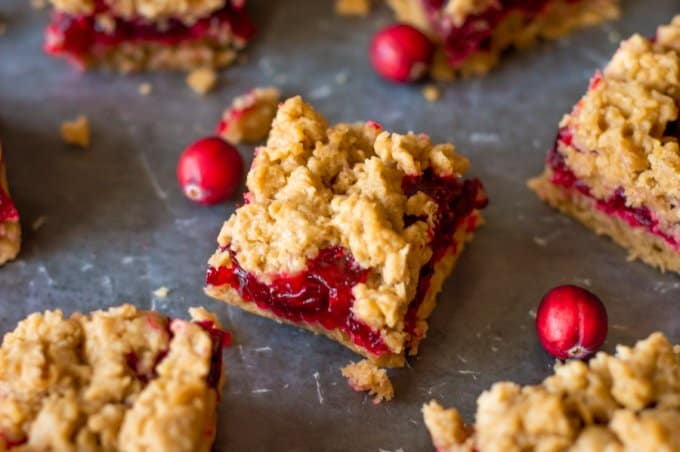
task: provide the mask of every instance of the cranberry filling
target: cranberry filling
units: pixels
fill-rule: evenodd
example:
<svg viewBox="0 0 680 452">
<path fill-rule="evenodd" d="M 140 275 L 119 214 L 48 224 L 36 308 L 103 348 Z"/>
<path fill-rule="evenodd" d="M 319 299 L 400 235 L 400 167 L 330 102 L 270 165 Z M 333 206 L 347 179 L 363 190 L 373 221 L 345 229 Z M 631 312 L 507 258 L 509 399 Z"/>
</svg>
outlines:
<svg viewBox="0 0 680 452">
<path fill-rule="evenodd" d="M 471 55 L 478 52 L 490 50 L 494 31 L 499 24 L 511 13 L 520 12 L 524 15 L 524 21 L 529 22 L 539 15 L 552 0 L 499 0 L 499 7 L 492 7 L 480 13 L 468 16 L 461 25 L 455 26 L 448 15 L 442 12 L 445 2 L 441 0 L 421 0 L 433 26 L 443 38 L 445 51 L 452 66 L 459 66 Z M 577 2 L 582 0 L 566 0 L 570 2 Z"/>
<path fill-rule="evenodd" d="M 22 445 L 27 443 L 28 441 L 28 437 L 25 437 L 19 440 L 14 440 L 7 438 L 1 431 L 0 433 L 0 444 L 4 444 L 4 447 L 8 450 Z"/>
<path fill-rule="evenodd" d="M 51 22 L 46 31 L 45 51 L 56 55 L 63 54 L 81 62 L 96 49 L 106 49 L 124 42 L 155 42 L 170 45 L 212 37 L 219 30 L 227 26 L 236 39 L 247 41 L 254 35 L 255 29 L 244 8 L 234 7 L 230 1 L 221 9 L 189 26 L 176 19 L 168 19 L 162 26 L 139 17 L 129 20 L 118 17 L 114 18 L 115 26 L 110 33 L 97 25 L 95 15 L 107 12 L 109 7 L 101 0 L 97 0 L 94 14 L 73 16 L 63 12 L 54 12 Z"/>
<path fill-rule="evenodd" d="M 638 207 L 631 207 L 626 205 L 626 198 L 623 188 L 618 188 L 608 199 L 599 199 L 593 196 L 585 182 L 579 179 L 567 165 L 563 156 L 558 152 L 558 146 L 560 142 L 568 146 L 573 146 L 571 132 L 566 128 L 561 128 L 554 144 L 549 152 L 545 163 L 554 171 L 550 182 L 566 189 L 575 189 L 581 194 L 594 200 L 598 209 L 611 216 L 615 216 L 623 220 L 632 227 L 643 228 L 652 234 L 662 238 L 680 252 L 680 244 L 674 236 L 662 231 L 657 220 L 646 206 Z"/>
<path fill-rule="evenodd" d="M 207 274 L 207 284 L 214 286 L 228 285 L 237 291 L 245 301 L 254 302 L 261 309 L 271 312 L 278 317 L 297 323 L 304 322 L 320 325 L 328 330 L 339 329 L 347 334 L 355 344 L 375 355 L 390 353 L 379 332 L 373 330 L 355 317 L 351 310 L 354 300 L 352 289 L 355 285 L 366 281 L 370 271 L 361 267 L 343 247 L 331 247 L 321 250 L 315 258 L 309 260 L 305 271 L 295 275 L 276 275 L 270 284 L 265 284 L 240 266 L 233 251 L 229 250 L 233 265 L 229 267 L 209 268 Z M 433 255 L 429 263 L 422 268 L 416 296 L 409 306 L 406 322 L 406 332 L 413 333 L 417 309 L 427 291 L 435 264 L 452 246 L 456 246 L 453 234 L 458 226 L 474 209 L 483 207 L 486 203 L 479 181 L 460 181 L 453 177 L 436 177 L 430 170 L 421 176 L 406 176 L 402 184 L 406 194 L 413 194 L 421 190 L 436 200 L 439 206 L 436 216 L 436 224 L 431 232 L 432 236 Z M 406 224 L 413 223 L 417 218 L 405 218 Z"/>
<path fill-rule="evenodd" d="M 4 191 L 2 187 L 0 187 L 0 222 L 9 221 L 18 221 L 19 217 L 18 212 L 9 195 L 9 194 Z"/>
</svg>

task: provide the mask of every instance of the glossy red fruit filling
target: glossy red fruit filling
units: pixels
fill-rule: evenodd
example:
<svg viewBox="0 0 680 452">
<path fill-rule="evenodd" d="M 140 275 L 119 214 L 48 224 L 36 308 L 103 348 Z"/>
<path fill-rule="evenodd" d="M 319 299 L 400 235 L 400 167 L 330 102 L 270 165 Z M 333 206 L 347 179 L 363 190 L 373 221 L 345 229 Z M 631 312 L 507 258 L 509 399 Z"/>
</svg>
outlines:
<svg viewBox="0 0 680 452">
<path fill-rule="evenodd" d="M 592 355 L 602 344 L 606 337 L 608 328 L 607 321 L 607 313 L 604 305 L 597 296 L 583 288 L 571 285 L 557 287 L 549 291 L 543 298 L 538 308 L 536 320 L 536 331 L 543 348 L 558 359 L 584 359 Z"/>
<path fill-rule="evenodd" d="M 0 222 L 10 221 L 15 222 L 19 220 L 18 212 L 13 202 L 8 193 L 4 191 L 0 185 Z"/>
<path fill-rule="evenodd" d="M 351 310 L 354 300 L 352 289 L 355 285 L 366 281 L 371 270 L 362 268 L 343 247 L 331 247 L 320 251 L 316 257 L 308 261 L 306 270 L 295 275 L 278 275 L 268 284 L 262 282 L 239 265 L 234 252 L 230 250 L 233 265 L 229 267 L 209 268 L 207 274 L 207 284 L 214 286 L 227 285 L 236 290 L 243 300 L 256 303 L 259 308 L 292 322 L 318 325 L 328 330 L 338 329 L 347 334 L 356 345 L 376 355 L 390 353 L 379 332 L 373 330 L 355 317 Z M 406 333 L 412 333 L 415 326 L 416 313 L 428 289 L 434 266 L 448 250 L 457 245 L 453 235 L 458 226 L 469 217 L 474 209 L 482 207 L 487 203 L 478 180 L 461 181 L 452 177 L 440 178 L 427 171 L 423 176 L 407 176 L 403 181 L 404 191 L 409 195 L 421 190 L 433 197 L 438 203 L 436 225 L 431 232 L 434 253 L 431 260 L 421 271 L 417 294 L 410 304 L 406 319 Z M 412 223 L 418 219 L 406 217 L 406 224 Z"/>
<path fill-rule="evenodd" d="M 93 56 L 121 43 L 134 42 L 142 43 L 147 42 L 161 43 L 169 46 L 189 41 L 196 41 L 208 38 L 217 38 L 224 33 L 225 28 L 229 30 L 236 41 L 246 42 L 254 35 L 255 29 L 241 2 L 227 2 L 223 8 L 197 21 L 193 25 L 188 25 L 177 19 L 165 20 L 162 25 L 147 20 L 141 17 L 128 20 L 114 16 L 115 27 L 111 30 L 104 30 L 96 22 L 95 15 L 108 12 L 109 8 L 103 0 L 96 0 L 94 14 L 73 16 L 63 12 L 55 11 L 52 16 L 51 22 L 46 31 L 46 40 L 44 48 L 47 53 L 66 56 L 78 63 L 83 64 L 88 56 Z"/>
<path fill-rule="evenodd" d="M 416 81 L 426 74 L 432 58 L 434 48 L 429 38 L 418 29 L 406 24 L 396 24 L 387 27 L 377 33 L 373 38 L 370 49 L 370 60 L 376 72 L 386 79 L 398 83 L 404 83 Z"/>
<path fill-rule="evenodd" d="M 446 2 L 442 0 L 422 0 L 432 24 L 444 41 L 444 48 L 451 66 L 458 67 L 472 54 L 491 50 L 493 35 L 496 29 L 507 16 L 513 13 L 521 13 L 526 22 L 530 22 L 544 10 L 546 6 L 554 0 L 501 0 L 497 2 L 499 6 L 490 8 L 480 13 L 469 16 L 461 25 L 454 25 L 450 17 L 442 11 Z M 583 0 L 567 0 L 574 3 Z"/>
<path fill-rule="evenodd" d="M 597 209 L 607 214 L 623 220 L 632 227 L 641 228 L 652 234 L 661 238 L 680 252 L 680 242 L 672 235 L 662 230 L 658 221 L 646 206 L 638 207 L 631 207 L 626 205 L 627 200 L 623 188 L 618 188 L 608 199 L 598 199 L 592 195 L 586 183 L 578 178 L 566 163 L 564 158 L 558 150 L 560 142 L 566 146 L 573 146 L 571 132 L 566 128 L 562 128 L 559 132 L 555 143 L 549 152 L 546 161 L 547 166 L 551 168 L 553 172 L 551 182 L 566 189 L 575 190 L 595 201 Z"/>
</svg>

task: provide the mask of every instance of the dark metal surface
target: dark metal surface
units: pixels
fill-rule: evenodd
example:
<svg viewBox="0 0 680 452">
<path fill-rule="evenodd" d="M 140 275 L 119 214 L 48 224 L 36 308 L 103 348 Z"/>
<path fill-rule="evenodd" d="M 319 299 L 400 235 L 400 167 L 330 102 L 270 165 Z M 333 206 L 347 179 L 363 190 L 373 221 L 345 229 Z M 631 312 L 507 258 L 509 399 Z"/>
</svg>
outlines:
<svg viewBox="0 0 680 452">
<path fill-rule="evenodd" d="M 659 329 L 680 342 L 680 279 L 637 263 L 626 263 L 624 251 L 543 205 L 525 186 L 525 179 L 540 172 L 544 154 L 554 137 L 559 119 L 581 96 L 594 69 L 606 63 L 620 37 L 636 31 L 648 35 L 680 9 L 679 0 L 631 1 L 625 3 L 623 19 L 511 56 L 488 77 L 445 85 L 439 103 L 427 104 L 417 87 L 390 86 L 376 78 L 367 63 L 365 49 L 374 30 L 390 19 L 385 9 L 362 21 L 334 17 L 330 1 L 254 2 L 253 8 L 261 33 L 246 53 L 249 61 L 222 74 L 219 90 L 202 99 L 187 88 L 180 74 L 159 74 L 122 77 L 111 74 L 81 74 L 64 63 L 44 56 L 40 50 L 47 13 L 30 10 L 26 0 L 1 0 L 0 13 L 7 21 L 7 32 L 0 40 L 0 129 L 9 168 L 9 181 L 22 216 L 25 238 L 21 258 L 0 270 L 0 331 L 6 332 L 28 313 L 49 308 L 86 311 L 127 302 L 183 317 L 188 307 L 199 304 L 216 311 L 227 328 L 234 332 L 236 345 L 226 352 L 229 380 L 221 406 L 217 451 L 431 450 L 420 412 L 421 404 L 433 398 L 458 407 L 471 421 L 477 394 L 499 378 L 532 384 L 548 374 L 552 362 L 536 343 L 531 313 L 546 289 L 563 282 L 588 286 L 604 299 L 610 315 L 610 336 L 604 348 L 612 352 L 615 342 L 629 343 Z M 429 336 L 408 368 L 391 372 L 397 395 L 395 401 L 374 406 L 366 396 L 349 390 L 338 368 L 358 358 L 332 341 L 226 307 L 202 295 L 205 262 L 213 250 L 218 228 L 236 204 L 207 208 L 188 203 L 177 188 L 174 171 L 178 155 L 189 142 L 211 132 L 222 110 L 234 95 L 262 84 L 277 84 L 287 96 L 300 93 L 333 121 L 375 119 L 389 130 L 429 132 L 435 141 L 451 141 L 472 160 L 473 172 L 484 180 L 491 202 L 485 216 L 487 220 L 446 286 L 432 318 Z M 59 123 L 80 113 L 88 114 L 93 128 L 93 149 L 82 152 L 63 145 L 58 136 Z M 151 292 L 162 285 L 172 289 L 168 299 L 155 299 Z M 140 96 L 136 90 L 143 81 L 154 85 L 151 96 Z M 47 221 L 35 232 L 30 225 L 42 215 Z M 242 146 L 242 155 L 249 161 L 253 148 Z"/>
</svg>

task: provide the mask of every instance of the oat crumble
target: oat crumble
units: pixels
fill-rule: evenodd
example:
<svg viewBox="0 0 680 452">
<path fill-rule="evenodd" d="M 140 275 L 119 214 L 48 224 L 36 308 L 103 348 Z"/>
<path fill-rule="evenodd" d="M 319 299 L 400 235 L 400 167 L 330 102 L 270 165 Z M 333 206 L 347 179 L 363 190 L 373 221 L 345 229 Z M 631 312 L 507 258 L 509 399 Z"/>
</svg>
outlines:
<svg viewBox="0 0 680 452">
<path fill-rule="evenodd" d="M 360 361 L 351 363 L 341 369 L 342 375 L 348 379 L 348 384 L 356 391 L 365 391 L 374 396 L 373 403 L 376 404 L 380 403 L 384 400 L 389 402 L 394 396 L 394 389 L 385 369 L 381 369 L 369 360 L 362 360 Z"/>
<path fill-rule="evenodd" d="M 204 95 L 213 90 L 217 82 L 217 74 L 215 70 L 211 68 L 200 68 L 192 71 L 187 75 L 186 82 L 191 89 L 198 94 Z"/>
<path fill-rule="evenodd" d="M 90 144 L 90 127 L 88 118 L 84 115 L 79 115 L 76 119 L 62 122 L 60 130 L 62 140 L 66 143 L 82 148 L 89 148 Z"/>
<path fill-rule="evenodd" d="M 218 126 L 218 132 L 226 141 L 236 144 L 243 142 L 252 143 L 261 141 L 267 136 L 276 113 L 280 97 L 280 91 L 274 87 L 257 87 L 243 95 L 236 97 L 229 108 L 225 110 Z"/>
<path fill-rule="evenodd" d="M 362 17 L 366 16 L 370 12 L 371 6 L 371 0 L 335 0 L 335 13 L 339 15 L 346 16 L 358 16 Z"/>
</svg>

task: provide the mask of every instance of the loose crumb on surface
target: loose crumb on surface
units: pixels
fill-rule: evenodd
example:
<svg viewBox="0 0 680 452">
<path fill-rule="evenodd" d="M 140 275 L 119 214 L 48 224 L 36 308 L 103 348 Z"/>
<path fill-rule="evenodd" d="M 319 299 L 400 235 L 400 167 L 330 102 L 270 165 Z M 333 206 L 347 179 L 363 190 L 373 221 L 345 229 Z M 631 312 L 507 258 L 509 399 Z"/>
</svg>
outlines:
<svg viewBox="0 0 680 452">
<path fill-rule="evenodd" d="M 38 10 L 44 9 L 47 5 L 47 1 L 45 0 L 31 0 L 31 2 L 30 3 L 32 8 Z"/>
<path fill-rule="evenodd" d="M 370 12 L 371 4 L 370 0 L 335 0 L 335 14 L 343 16 L 355 16 L 364 17 Z"/>
<path fill-rule="evenodd" d="M 215 87 L 217 79 L 217 75 L 216 71 L 210 68 L 200 68 L 194 70 L 189 73 L 186 79 L 186 82 L 193 91 L 201 95 L 205 95 Z"/>
<path fill-rule="evenodd" d="M 138 88 L 138 93 L 143 96 L 147 96 L 151 94 L 153 88 L 151 84 L 147 82 L 140 84 Z"/>
<path fill-rule="evenodd" d="M 433 103 L 440 99 L 440 92 L 439 88 L 435 85 L 431 84 L 426 84 L 422 91 L 423 97 L 429 102 Z"/>
<path fill-rule="evenodd" d="M 90 127 L 88 118 L 84 115 L 79 115 L 76 119 L 62 122 L 61 127 L 61 138 L 65 143 L 84 148 L 88 148 L 90 145 Z"/>
<path fill-rule="evenodd" d="M 368 360 L 363 360 L 348 365 L 341 369 L 342 375 L 347 378 L 350 386 L 356 391 L 366 391 L 371 395 L 375 395 L 373 403 L 377 404 L 385 400 L 390 401 L 394 396 L 394 389 L 385 369 L 379 368 L 374 364 Z"/>
<path fill-rule="evenodd" d="M 165 299 L 169 295 L 170 291 L 170 289 L 164 286 L 157 288 L 152 294 L 158 298 Z"/>
<path fill-rule="evenodd" d="M 349 74 L 348 73 L 343 71 L 336 74 L 335 79 L 336 83 L 340 85 L 344 85 L 348 82 L 349 78 Z"/>
<path fill-rule="evenodd" d="M 42 215 L 38 217 L 32 222 L 31 228 L 34 232 L 38 230 L 45 224 L 46 220 L 46 216 Z"/>
<path fill-rule="evenodd" d="M 5 35 L 7 30 L 7 26 L 5 22 L 0 17 L 0 36 L 4 36 Z"/>
</svg>

